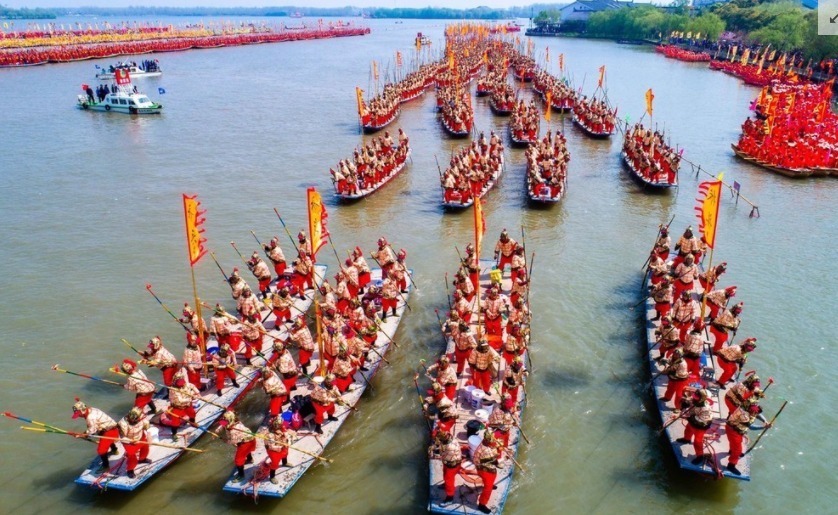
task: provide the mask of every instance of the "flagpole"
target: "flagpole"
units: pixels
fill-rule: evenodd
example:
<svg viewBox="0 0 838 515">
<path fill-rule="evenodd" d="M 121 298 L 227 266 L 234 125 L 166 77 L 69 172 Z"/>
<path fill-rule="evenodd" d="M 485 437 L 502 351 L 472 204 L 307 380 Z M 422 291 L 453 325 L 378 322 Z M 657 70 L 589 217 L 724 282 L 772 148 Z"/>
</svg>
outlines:
<svg viewBox="0 0 838 515">
<path fill-rule="evenodd" d="M 478 220 L 480 208 L 479 209 L 480 197 L 475 197 L 474 206 L 474 227 L 475 249 L 475 257 L 479 271 L 480 268 L 480 248 L 481 244 L 480 231 Z M 481 338 L 480 307 L 480 299 L 481 295 L 480 288 L 479 272 L 478 273 L 478 281 L 476 295 L 477 319 L 477 335 L 478 343 Z"/>
<path fill-rule="evenodd" d="M 193 293 L 196 309 L 196 314 L 198 318 L 198 340 L 202 355 L 202 361 L 204 362 L 203 369 L 204 376 L 208 378 L 208 366 L 206 362 L 206 343 L 204 339 L 202 307 L 198 296 L 194 266 L 190 265 Z"/>
<path fill-rule="evenodd" d="M 322 335 L 321 308 L 319 303 L 315 300 L 316 330 L 319 355 L 319 375 L 324 377 L 326 373 L 326 366 L 324 342 L 323 343 Z"/>
</svg>

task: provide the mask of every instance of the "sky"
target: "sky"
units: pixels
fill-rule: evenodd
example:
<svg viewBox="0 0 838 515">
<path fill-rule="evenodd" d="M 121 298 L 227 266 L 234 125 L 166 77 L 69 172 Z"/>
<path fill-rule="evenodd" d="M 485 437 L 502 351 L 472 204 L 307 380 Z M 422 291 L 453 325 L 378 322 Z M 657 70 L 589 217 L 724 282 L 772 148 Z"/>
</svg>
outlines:
<svg viewBox="0 0 838 515">
<path fill-rule="evenodd" d="M 462 9 L 474 8 L 480 6 L 495 8 L 529 5 L 534 1 L 518 0 L 301 0 L 297 1 L 281 0 L 277 1 L 265 0 L 0 0 L 0 4 L 13 8 L 28 7 L 73 7 L 84 6 L 107 7 L 125 7 L 133 5 L 146 6 L 191 7 L 199 6 L 204 7 L 257 7 L 291 5 L 310 7 L 343 7 L 349 5 L 357 7 L 425 7 L 429 6 Z M 565 3 L 561 0 L 556 0 L 556 3 Z M 564 0 L 569 4 L 571 0 Z"/>
</svg>

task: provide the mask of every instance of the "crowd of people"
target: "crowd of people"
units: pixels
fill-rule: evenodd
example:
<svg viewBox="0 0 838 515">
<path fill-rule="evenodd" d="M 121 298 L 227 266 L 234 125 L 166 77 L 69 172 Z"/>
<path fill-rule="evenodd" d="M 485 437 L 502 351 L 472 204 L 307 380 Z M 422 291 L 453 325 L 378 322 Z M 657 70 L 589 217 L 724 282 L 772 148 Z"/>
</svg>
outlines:
<svg viewBox="0 0 838 515">
<path fill-rule="evenodd" d="M 575 91 L 571 88 L 566 79 L 559 79 L 546 71 L 539 68 L 536 73 L 533 80 L 533 89 L 541 95 L 546 105 L 548 102 L 548 93 L 550 98 L 549 107 L 558 111 L 567 111 L 572 109 L 574 105 L 576 96 Z"/>
<path fill-rule="evenodd" d="M 742 126 L 742 133 L 736 146 L 740 152 L 762 164 L 790 170 L 804 170 L 823 174 L 827 171 L 838 169 L 838 117 L 831 111 L 832 81 L 820 85 L 808 84 L 793 85 L 777 83 L 764 87 L 751 107 L 755 110 L 755 117 L 746 119 Z"/>
<path fill-rule="evenodd" d="M 616 117 L 616 109 L 612 110 L 604 99 L 593 98 L 589 99 L 584 94 L 576 99 L 573 109 L 573 120 L 591 134 L 601 136 L 610 136 L 615 131 Z"/>
<path fill-rule="evenodd" d="M 455 136 L 462 137 L 468 136 L 471 132 L 474 121 L 474 114 L 472 105 L 470 92 L 468 88 L 465 84 L 454 83 L 448 86 L 439 87 L 436 92 L 438 101 L 438 105 L 441 113 L 441 121 L 445 129 L 451 134 Z"/>
<path fill-rule="evenodd" d="M 488 140 L 483 133 L 469 145 L 462 148 L 453 155 L 445 172 L 441 174 L 440 179 L 443 190 L 443 202 L 452 205 L 470 205 L 475 197 L 481 197 L 494 183 L 502 171 L 504 146 L 502 140 L 492 131 Z"/>
<path fill-rule="evenodd" d="M 664 133 L 657 131 L 653 131 L 637 122 L 633 127 L 627 130 L 623 146 L 624 158 L 631 168 L 637 174 L 646 182 L 657 184 L 677 184 L 677 174 L 682 156 L 666 143 Z"/>
<path fill-rule="evenodd" d="M 526 102 L 520 99 L 515 106 L 509 124 L 510 133 L 513 143 L 520 144 L 528 144 L 536 142 L 539 136 L 540 120 L 540 113 L 533 100 Z"/>
<path fill-rule="evenodd" d="M 528 301 L 529 281 L 523 249 L 504 229 L 495 247 L 495 259 L 498 264 L 489 274 L 489 282 L 480 283 L 480 267 L 473 244 L 468 244 L 453 283 L 455 288 L 450 313 L 441 328 L 449 343 L 445 353 L 425 372 L 432 385 L 422 407 L 424 415 L 434 423 L 430 426 L 432 442 L 428 452 L 430 458 L 441 462 L 440 473 L 431 473 L 446 496 L 438 501 L 442 505 L 458 502 L 464 507 L 477 505 L 479 512 L 490 513 L 505 495 L 495 487 L 501 471 L 513 468 L 516 440 L 511 439 L 516 427 L 520 430 L 522 401 L 529 372 L 524 365 L 525 354 L 528 350 L 530 315 Z M 479 420 L 476 408 L 462 407 L 458 396 L 467 386 L 484 394 L 486 400 L 496 405 L 486 420 Z M 475 499 L 465 494 L 456 487 L 464 483 L 476 485 Z M 508 283 L 504 284 L 503 276 L 507 267 L 511 268 Z M 470 436 L 478 439 L 479 445 L 472 442 Z"/>
<path fill-rule="evenodd" d="M 167 37 L 150 40 L 146 39 L 88 44 L 66 44 L 55 46 L 38 46 L 25 48 L 0 49 L 0 67 L 28 66 L 64 62 L 157 52 L 167 52 L 262 43 L 270 43 L 363 35 L 369 33 L 369 28 L 347 27 L 327 29 L 316 29 L 301 31 L 260 32 L 173 38 Z"/>
<path fill-rule="evenodd" d="M 707 62 L 711 61 L 711 57 L 709 53 L 705 52 L 697 52 L 681 48 L 677 46 L 669 45 L 660 45 L 655 47 L 655 50 L 667 57 L 689 62 Z"/>
<path fill-rule="evenodd" d="M 489 98 L 490 107 L 495 114 L 504 115 L 511 114 L 516 104 L 516 100 L 515 93 L 512 86 L 508 83 L 506 78 L 507 74 L 506 69 L 501 72 L 492 72 L 487 75 L 489 83 L 490 99 Z"/>
<path fill-rule="evenodd" d="M 527 167 L 527 181 L 528 191 L 531 198 L 546 197 L 557 200 L 563 194 L 566 186 L 567 167 L 570 160 L 570 155 L 566 145 L 566 137 L 558 130 L 554 137 L 549 129 L 546 136 L 537 143 L 529 146 L 526 151 Z"/>
<path fill-rule="evenodd" d="M 337 166 L 337 170 L 330 168 L 330 173 L 337 195 L 356 195 L 374 190 L 383 184 L 402 169 L 410 151 L 409 140 L 403 130 L 399 128 L 396 143 L 388 132 L 372 140 L 359 149 L 356 148 L 351 159 L 342 159 Z"/>
<path fill-rule="evenodd" d="M 748 337 L 737 343 L 732 342 L 741 323 L 744 302 L 728 306 L 737 292 L 736 286 L 720 287 L 719 280 L 728 268 L 725 262 L 703 271 L 698 267 L 707 251 L 707 244 L 688 227 L 673 248 L 667 226 L 662 226 L 649 260 L 650 293 L 656 314 L 654 318 L 657 353 L 656 361 L 662 364 L 662 374 L 667 377 L 666 391 L 660 400 L 675 413 L 667 423 L 683 422 L 685 435 L 676 441 L 681 444 L 693 444 L 693 465 L 701 465 L 715 457 L 716 452 L 711 441 L 704 440 L 705 435 L 713 424 L 723 424 L 729 447 L 726 470 L 733 475 L 741 475 L 742 471 L 737 466 L 743 454 L 743 442 L 749 429 L 757 418 L 765 422 L 759 402 L 764 396 L 760 381 L 754 370 L 746 372 L 743 381 L 739 380 L 749 354 L 756 349 L 756 338 Z M 718 388 L 726 407 L 727 417 L 723 420 L 712 418 L 709 385 Z M 705 380 L 702 371 L 702 354 L 709 352 L 715 357 L 710 362 L 714 372 L 713 379 Z M 711 462 L 711 466 L 720 467 L 718 462 Z"/>
</svg>

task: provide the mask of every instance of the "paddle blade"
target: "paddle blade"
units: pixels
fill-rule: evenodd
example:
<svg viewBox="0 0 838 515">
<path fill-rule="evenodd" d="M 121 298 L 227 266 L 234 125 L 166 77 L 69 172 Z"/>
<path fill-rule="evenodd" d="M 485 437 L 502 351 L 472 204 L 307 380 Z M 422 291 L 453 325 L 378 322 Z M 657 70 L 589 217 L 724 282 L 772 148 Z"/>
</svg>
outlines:
<svg viewBox="0 0 838 515">
<path fill-rule="evenodd" d="M 55 371 L 59 371 L 59 364 L 54 364 L 51 368 L 51 370 Z"/>
</svg>

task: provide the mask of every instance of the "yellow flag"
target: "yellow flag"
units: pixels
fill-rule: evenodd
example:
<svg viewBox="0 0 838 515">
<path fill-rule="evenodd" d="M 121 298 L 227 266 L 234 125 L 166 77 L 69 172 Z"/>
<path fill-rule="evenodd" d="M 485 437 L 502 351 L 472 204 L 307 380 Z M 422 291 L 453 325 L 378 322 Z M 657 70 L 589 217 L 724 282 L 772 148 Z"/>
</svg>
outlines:
<svg viewBox="0 0 838 515">
<path fill-rule="evenodd" d="M 559 55 L 559 59 L 558 64 L 559 62 L 559 67 L 560 71 L 563 71 L 564 65 L 564 58 L 563 53 Z"/>
<path fill-rule="evenodd" d="M 312 261 L 316 261 L 316 254 L 321 247 L 325 244 L 329 236 L 327 228 L 327 220 L 328 216 L 320 194 L 315 188 L 311 187 L 307 189 L 307 198 L 309 218 L 309 229 L 311 236 Z"/>
<path fill-rule="evenodd" d="M 366 113 L 365 104 L 363 98 L 363 90 L 356 86 L 357 105 L 359 116 L 363 117 Z"/>
<path fill-rule="evenodd" d="M 600 75 L 599 73 L 598 86 L 598 87 L 602 87 L 605 75 L 605 71 L 606 69 L 605 65 L 604 65 L 599 68 Z"/>
<path fill-rule="evenodd" d="M 545 120 L 549 122 L 550 120 L 551 113 L 552 91 L 547 91 L 546 96 L 546 104 L 547 104 L 545 108 Z"/>
<path fill-rule="evenodd" d="M 372 61 L 373 77 L 376 82 L 379 78 L 378 69 L 376 61 Z"/>
<path fill-rule="evenodd" d="M 479 261 L 479 257 L 483 236 L 486 232 L 485 219 L 482 208 L 482 203 L 480 197 L 475 197 L 474 202 L 474 217 L 475 239 L 476 257 Z"/>
<path fill-rule="evenodd" d="M 653 104 L 654 96 L 653 91 L 650 87 L 647 91 L 645 95 L 646 105 L 646 111 L 650 117 L 653 116 Z"/>
<path fill-rule="evenodd" d="M 206 241 L 202 236 L 204 229 L 200 227 L 206 219 L 200 218 L 206 211 L 199 211 L 200 202 L 197 199 L 197 195 L 189 196 L 182 194 L 183 200 L 187 248 L 190 266 L 194 266 L 206 252 L 202 244 Z"/>
<path fill-rule="evenodd" d="M 699 186 L 699 197 L 696 199 L 698 203 L 696 209 L 699 222 L 699 230 L 702 234 L 709 248 L 714 248 L 717 229 L 718 216 L 720 204 L 722 180 L 723 174 L 719 174 L 718 180 L 702 182 Z"/>
</svg>

